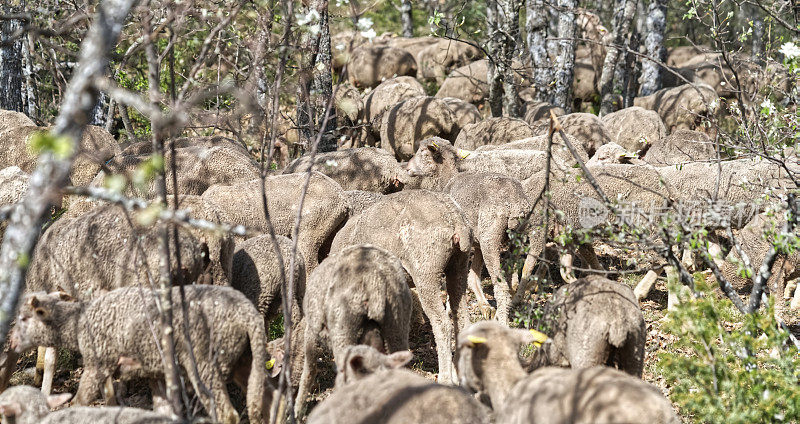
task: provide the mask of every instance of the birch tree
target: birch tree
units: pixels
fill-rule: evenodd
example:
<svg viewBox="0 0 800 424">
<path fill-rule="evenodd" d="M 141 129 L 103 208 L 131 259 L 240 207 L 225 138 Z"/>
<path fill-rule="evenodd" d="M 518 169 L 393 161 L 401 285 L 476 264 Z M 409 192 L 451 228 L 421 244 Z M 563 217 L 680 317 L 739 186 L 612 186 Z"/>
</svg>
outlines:
<svg viewBox="0 0 800 424">
<path fill-rule="evenodd" d="M 297 119 L 302 138 L 306 144 L 310 146 L 310 140 L 325 120 L 324 114 L 332 96 L 332 67 L 331 42 L 329 24 L 328 0 L 312 0 L 309 4 L 305 22 L 300 21 L 306 25 L 301 44 L 302 54 L 300 73 L 299 78 Z M 337 147 L 336 140 L 333 133 L 336 126 L 335 116 L 330 116 L 327 120 L 319 147 L 320 152 L 334 151 Z"/>
<path fill-rule="evenodd" d="M 526 5 L 526 27 L 528 47 L 531 63 L 533 70 L 533 80 L 535 91 L 535 97 L 537 101 L 553 103 L 552 88 L 551 84 L 554 78 L 553 65 L 551 61 L 546 47 L 549 23 L 548 18 L 548 12 L 544 0 L 527 0 Z"/>
<path fill-rule="evenodd" d="M 504 111 L 507 116 L 514 117 L 520 116 L 520 109 L 512 64 L 517 48 L 517 41 L 519 37 L 519 10 L 521 6 L 521 0 L 487 1 L 487 26 L 489 30 L 489 54 L 493 56 L 489 60 L 488 72 L 489 96 L 489 104 L 492 116 L 502 116 Z"/>
<path fill-rule="evenodd" d="M 576 0 L 558 0 L 557 3 L 559 15 L 557 32 L 558 34 L 558 52 L 554 69 L 555 73 L 555 82 L 553 92 L 553 104 L 562 108 L 568 113 L 572 111 L 572 84 L 574 73 L 575 51 L 575 36 L 576 32 L 575 11 L 577 4 Z"/>
<path fill-rule="evenodd" d="M 0 88 L 0 109 L 11 110 L 25 113 L 24 90 L 23 61 L 24 38 L 21 33 L 22 19 L 2 19 L 0 23 Z M 23 10 L 9 5 L 0 7 L 0 14 L 13 14 Z"/>
<path fill-rule="evenodd" d="M 400 11 L 402 27 L 402 31 L 403 37 L 413 37 L 413 25 L 412 4 L 411 0 L 401 0 Z"/>
<path fill-rule="evenodd" d="M 666 27 L 667 0 L 651 0 L 649 6 L 645 25 L 645 29 L 646 36 L 644 42 L 647 56 L 655 58 L 662 63 L 666 60 L 666 50 L 663 44 Z M 662 88 L 661 68 L 659 64 L 653 61 L 647 59 L 643 59 L 642 64 L 642 72 L 640 82 L 640 96 L 646 96 L 652 94 Z"/>
<path fill-rule="evenodd" d="M 601 103 L 600 110 L 601 115 L 608 114 L 621 107 L 619 93 L 614 93 L 614 79 L 616 67 L 620 65 L 621 59 L 625 57 L 622 53 L 627 51 L 628 41 L 628 36 L 630 32 L 631 26 L 636 9 L 637 0 L 617 0 L 615 8 L 615 13 L 613 25 L 614 36 L 613 37 L 613 45 L 608 47 L 599 83 Z"/>
</svg>

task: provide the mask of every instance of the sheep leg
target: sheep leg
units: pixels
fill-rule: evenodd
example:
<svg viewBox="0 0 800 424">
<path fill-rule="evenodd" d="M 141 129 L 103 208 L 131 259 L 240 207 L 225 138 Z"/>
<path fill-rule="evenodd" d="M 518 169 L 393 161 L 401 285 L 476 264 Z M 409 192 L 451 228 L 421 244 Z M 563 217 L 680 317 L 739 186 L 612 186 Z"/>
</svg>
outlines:
<svg viewBox="0 0 800 424">
<path fill-rule="evenodd" d="M 594 270 L 598 270 L 603 271 L 604 267 L 600 263 L 595 251 L 591 244 L 585 243 L 587 244 L 581 244 L 578 248 L 577 253 L 582 260 L 583 264 Z"/>
<path fill-rule="evenodd" d="M 607 365 L 608 357 L 610 352 L 608 344 L 605 339 L 598 339 L 598 334 L 590 331 L 577 331 L 567 335 L 567 357 L 571 368 L 578 369 L 589 368 L 598 365 Z"/>
<path fill-rule="evenodd" d="M 504 237 L 505 229 L 505 225 L 501 226 L 495 226 L 494 230 L 498 229 L 501 231 L 487 231 L 480 241 L 484 261 L 494 286 L 494 294 L 497 301 L 497 311 L 495 319 L 503 324 L 507 324 L 509 316 L 511 304 L 511 295 L 510 288 L 502 268 L 500 256 L 500 241 Z"/>
<path fill-rule="evenodd" d="M 46 347 L 44 346 L 37 346 L 37 357 L 35 366 L 34 383 L 35 386 L 41 386 L 43 382 L 44 360 L 45 353 Z"/>
<path fill-rule="evenodd" d="M 409 333 L 411 317 L 414 308 L 399 308 L 399 304 L 393 303 L 385 313 L 383 320 L 379 324 L 381 333 L 383 336 L 387 353 L 391 353 L 399 351 L 408 350 L 409 346 Z"/>
<path fill-rule="evenodd" d="M 87 367 L 85 366 L 79 382 L 79 386 L 74 399 L 73 404 L 82 406 L 86 406 L 100 397 L 102 388 L 106 379 L 111 374 L 108 372 L 104 372 L 99 368 L 91 366 Z"/>
<path fill-rule="evenodd" d="M 483 267 L 483 259 L 480 251 L 476 249 L 474 252 L 473 258 L 468 277 L 468 284 L 476 299 L 479 307 L 484 318 L 487 319 L 491 318 L 493 309 L 486 298 L 482 288 L 481 279 L 481 274 Z"/>
<path fill-rule="evenodd" d="M 445 272 L 445 280 L 449 303 L 452 313 L 453 324 L 455 329 L 454 336 L 457 336 L 458 333 L 471 323 L 467 306 L 467 298 L 466 294 L 469 269 L 469 254 L 457 254 L 452 259 Z"/>
<path fill-rule="evenodd" d="M 577 280 L 574 273 L 573 264 L 574 259 L 572 253 L 565 253 L 560 257 L 559 261 L 561 266 L 560 271 L 562 279 L 567 283 L 571 283 Z"/>
<path fill-rule="evenodd" d="M 52 390 L 52 385 L 54 376 L 56 357 L 56 351 L 54 347 L 46 347 L 44 354 L 42 382 L 42 391 L 45 395 L 49 395 Z"/>
<path fill-rule="evenodd" d="M 295 416 L 301 416 L 306 404 L 306 397 L 307 399 L 310 384 L 316 373 L 316 360 L 318 349 L 318 336 L 322 330 L 321 325 L 317 325 L 309 319 L 306 323 L 307 328 L 304 334 L 304 341 L 303 348 L 305 352 L 304 357 L 304 361 L 295 402 Z"/>
<path fill-rule="evenodd" d="M 172 415 L 172 408 L 166 397 L 166 391 L 164 386 L 160 380 L 156 379 L 150 379 L 149 383 L 152 399 L 152 409 L 156 412 L 165 415 Z"/>
<path fill-rule="evenodd" d="M 5 354 L 2 358 L 2 365 L 0 368 L 0 392 L 4 391 L 8 387 L 11 376 L 15 368 L 19 355 L 12 349 L 8 349 Z"/>
<path fill-rule="evenodd" d="M 195 387 L 201 387 L 204 383 L 211 393 L 211 399 L 204 390 L 196 390 L 196 394 L 207 411 L 212 417 L 216 415 L 216 421 L 226 424 L 233 424 L 238 423 L 239 417 L 229 398 L 225 382 L 216 370 L 209 370 L 200 368 L 200 377 L 201 381 L 197 381 L 197 376 L 193 373 L 187 374 L 194 388 Z"/>
<path fill-rule="evenodd" d="M 540 263 L 537 267 L 533 277 L 524 278 L 521 285 L 513 295 L 511 303 L 512 306 L 519 305 L 530 290 L 538 290 L 538 283 L 544 278 L 547 271 L 547 267 L 544 263 Z"/>
<path fill-rule="evenodd" d="M 430 321 L 437 349 L 439 372 L 439 382 L 456 384 L 457 382 L 453 366 L 451 350 L 454 346 L 454 326 L 448 317 L 440 296 L 441 277 L 436 274 L 412 275 L 417 285 L 421 305 L 424 312 Z"/>
</svg>

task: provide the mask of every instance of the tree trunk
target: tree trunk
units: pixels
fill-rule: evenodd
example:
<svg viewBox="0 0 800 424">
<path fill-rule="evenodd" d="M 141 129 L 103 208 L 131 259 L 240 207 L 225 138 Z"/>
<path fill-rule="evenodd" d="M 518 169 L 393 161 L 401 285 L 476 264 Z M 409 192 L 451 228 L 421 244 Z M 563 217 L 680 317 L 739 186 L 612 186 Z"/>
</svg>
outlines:
<svg viewBox="0 0 800 424">
<path fill-rule="evenodd" d="M 312 0 L 308 9 L 316 11 L 320 20 L 309 25 L 318 25 L 319 29 L 317 33 L 305 32 L 302 40 L 302 64 L 299 77 L 297 121 L 301 137 L 306 146 L 311 146 L 312 140 L 324 120 L 324 115 L 332 96 L 331 44 L 329 26 L 328 0 Z M 335 116 L 330 116 L 319 145 L 319 150 L 323 152 L 336 150 L 337 146 L 334 131 L 336 127 Z M 313 93 L 315 99 L 311 99 Z M 333 115 L 332 107 L 330 113 Z"/>
<path fill-rule="evenodd" d="M 546 44 L 547 40 L 549 23 L 546 6 L 544 0 L 527 0 L 526 27 L 528 46 L 530 53 L 531 64 L 533 69 L 533 79 L 535 91 L 535 97 L 537 101 L 553 103 L 551 84 L 554 78 L 552 65 Z"/>
<path fill-rule="evenodd" d="M 515 82 L 515 72 L 513 68 L 513 61 L 518 51 L 517 45 L 520 39 L 519 22 L 519 11 L 522 4 L 522 0 L 503 0 L 498 3 L 498 11 L 501 17 L 503 41 L 501 47 L 502 56 L 501 61 L 501 67 L 503 83 L 503 106 L 506 116 L 513 117 L 520 117 L 520 109 L 518 91 Z"/>
<path fill-rule="evenodd" d="M 621 87 L 623 94 L 623 108 L 625 108 L 633 106 L 633 100 L 636 96 L 639 90 L 639 79 L 641 75 L 641 63 L 636 55 L 630 52 L 626 56 L 626 60 L 623 66 L 618 67 L 618 72 L 622 67 L 628 72 L 622 72 L 624 81 Z M 637 29 L 631 36 L 630 47 L 632 51 L 639 52 L 641 43 L 640 33 Z"/>
<path fill-rule="evenodd" d="M 33 74 L 33 59 L 30 53 L 33 47 L 34 42 L 31 34 L 27 34 L 26 39 L 25 38 L 26 44 L 23 49 L 23 71 L 25 79 L 25 84 L 26 92 L 25 96 L 26 114 L 35 121 L 38 117 L 37 110 L 37 99 Z"/>
<path fill-rule="evenodd" d="M 23 33 L 7 46 L 0 46 L 0 88 L 0 109 L 26 112 L 24 101 L 23 53 L 25 37 Z M 0 20 L 0 42 L 6 42 L 11 40 L 15 32 L 22 28 L 22 21 L 17 19 Z M 0 7 L 0 13 L 19 12 L 17 8 Z"/>
<path fill-rule="evenodd" d="M 572 85 L 574 72 L 575 52 L 575 39 L 576 27 L 575 18 L 576 0 L 558 0 L 557 4 L 560 12 L 558 22 L 558 54 L 556 58 L 555 71 L 555 82 L 553 94 L 553 104 L 562 108 L 569 114 L 572 110 Z"/>
<path fill-rule="evenodd" d="M 745 11 L 749 9 L 752 20 L 752 53 L 751 51 L 752 60 L 761 66 L 764 66 L 765 50 L 765 46 L 766 44 L 764 26 L 765 25 L 763 13 L 759 7 L 748 5 L 749 7 Z"/>
<path fill-rule="evenodd" d="M 61 157 L 48 152 L 43 155 L 31 177 L 29 188 L 11 216 L 0 251 L 0 339 L 0 343 L 6 341 L 11 322 L 16 315 L 17 304 L 23 288 L 28 265 L 37 241 L 42 225 L 49 217 L 50 204 L 58 198 L 60 189 L 67 184 L 70 168 L 80 139 L 89 115 L 98 97 L 91 81 L 107 72 L 109 52 L 113 49 L 129 12 L 136 0 L 108 0 L 101 3 L 81 46 L 78 64 L 63 99 L 62 106 L 52 131 L 53 135 L 71 144 L 74 148 L 66 150 L 74 153 Z"/>
<path fill-rule="evenodd" d="M 666 60 L 666 50 L 663 44 L 666 26 L 667 0 L 651 0 L 646 21 L 646 36 L 644 41 L 647 56 L 655 58 L 662 63 Z M 657 63 L 651 60 L 643 59 L 642 64 L 642 73 L 640 81 L 641 85 L 639 96 L 645 96 L 650 95 L 662 88 L 662 73 L 661 66 Z"/>
<path fill-rule="evenodd" d="M 620 62 L 620 58 L 624 58 L 623 52 L 627 52 L 628 38 L 632 22 L 636 9 L 637 0 L 617 0 L 616 12 L 613 25 L 614 34 L 613 41 L 613 45 L 608 48 L 601 75 L 600 82 L 600 95 L 601 101 L 600 114 L 603 115 L 613 112 L 621 107 L 621 93 L 614 92 L 614 76 L 616 68 Z"/>
<path fill-rule="evenodd" d="M 488 85 L 488 101 L 491 114 L 494 117 L 502 116 L 502 74 L 501 63 L 502 59 L 501 44 L 500 21 L 497 0 L 487 0 L 487 15 L 488 51 L 489 58 L 488 59 L 487 81 Z"/>
<path fill-rule="evenodd" d="M 403 37 L 407 37 L 409 38 L 413 37 L 413 25 L 412 4 L 411 0 L 401 0 L 400 12 L 402 25 L 402 29 Z"/>
</svg>

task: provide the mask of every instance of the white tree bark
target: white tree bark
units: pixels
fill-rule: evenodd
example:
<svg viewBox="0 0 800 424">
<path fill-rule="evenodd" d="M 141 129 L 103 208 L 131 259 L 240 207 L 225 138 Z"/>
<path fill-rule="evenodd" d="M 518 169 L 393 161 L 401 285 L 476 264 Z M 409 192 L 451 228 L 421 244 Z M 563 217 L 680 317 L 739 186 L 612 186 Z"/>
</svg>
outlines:
<svg viewBox="0 0 800 424">
<path fill-rule="evenodd" d="M 614 93 L 614 76 L 616 68 L 620 64 L 620 59 L 625 57 L 623 53 L 627 50 L 628 41 L 631 25 L 636 9 L 637 0 L 618 0 L 615 9 L 616 10 L 613 26 L 614 35 L 613 40 L 613 45 L 608 48 L 600 79 L 600 91 L 601 103 L 600 112 L 602 116 L 621 108 L 621 93 Z"/>
<path fill-rule="evenodd" d="M 23 57 L 24 37 L 16 34 L 22 27 L 22 19 L 11 19 L 7 20 L 0 20 L 0 109 L 11 110 L 25 113 L 24 96 Z M 20 12 L 17 8 L 1 6 L 0 13 L 9 13 Z"/>
<path fill-rule="evenodd" d="M 535 91 L 535 97 L 537 101 L 552 103 L 553 101 L 551 83 L 554 77 L 553 66 L 547 48 L 547 39 L 549 23 L 548 16 L 548 10 L 544 0 L 527 0 L 526 5 L 526 25 L 527 39 L 531 63 L 533 70 L 533 79 Z"/>
<path fill-rule="evenodd" d="M 400 13 L 401 17 L 402 29 L 403 37 L 413 37 L 413 25 L 412 4 L 411 0 L 401 0 Z"/>
<path fill-rule="evenodd" d="M 557 4 L 560 11 L 558 22 L 558 54 L 556 58 L 555 69 L 555 82 L 553 94 L 553 104 L 562 108 L 569 114 L 572 110 L 572 84 L 574 72 L 575 52 L 575 36 L 576 32 L 575 11 L 577 4 L 576 0 L 558 0 Z"/>
<path fill-rule="evenodd" d="M 646 21 L 646 36 L 644 41 L 647 56 L 655 58 L 662 63 L 666 60 L 666 50 L 663 43 L 666 27 L 667 0 L 651 0 Z M 640 96 L 646 96 L 652 94 L 662 88 L 661 66 L 657 63 L 651 60 L 643 59 L 642 64 L 642 72 L 640 80 Z"/>
</svg>

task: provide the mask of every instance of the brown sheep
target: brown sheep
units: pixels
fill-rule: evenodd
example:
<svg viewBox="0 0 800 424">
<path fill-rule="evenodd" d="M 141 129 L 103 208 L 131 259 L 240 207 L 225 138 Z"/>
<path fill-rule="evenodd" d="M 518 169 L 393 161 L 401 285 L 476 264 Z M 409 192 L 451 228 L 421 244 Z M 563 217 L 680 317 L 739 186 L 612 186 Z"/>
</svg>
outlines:
<svg viewBox="0 0 800 424">
<path fill-rule="evenodd" d="M 384 81 L 396 76 L 410 76 L 415 77 L 417 73 L 417 64 L 412 54 L 398 48 L 383 46 L 362 46 L 353 50 L 347 65 L 348 81 L 357 88 L 374 88 Z"/>
<path fill-rule="evenodd" d="M 120 152 L 120 146 L 110 133 L 101 127 L 93 126 L 86 126 L 79 144 L 79 150 L 70 173 L 70 183 L 75 186 L 85 186 L 89 184 L 107 160 Z M 32 173 L 39 158 L 29 149 L 28 144 L 30 137 L 36 133 L 49 131 L 46 127 L 27 126 L 12 128 L 0 133 L 0 169 L 11 166 L 17 166 L 25 172 Z"/>
<path fill-rule="evenodd" d="M 125 367 L 129 371 L 151 379 L 161 379 L 164 370 L 158 342 L 153 336 L 153 325 L 159 314 L 155 301 L 156 292 L 133 287 L 114 290 L 87 303 L 64 298 L 65 294 L 31 293 L 25 297 L 10 338 L 11 346 L 18 354 L 38 345 L 61 347 L 81 353 L 84 366 L 75 401 L 79 405 L 88 405 L 100 395 L 102 384 L 119 368 L 121 360 L 135 365 Z M 235 381 L 247 390 L 247 410 L 252 422 L 261 422 L 268 414 L 265 408 L 272 395 L 271 385 L 266 379 L 266 336 L 261 315 L 244 295 L 231 288 L 205 285 L 189 285 L 184 288 L 189 314 L 190 334 L 185 334 L 184 317 L 179 288 L 172 288 L 173 316 L 176 354 L 179 366 L 184 370 L 195 389 L 205 385 L 212 395 L 198 389 L 197 393 L 209 413 L 216 411 L 216 420 L 227 423 L 237 423 L 239 418 L 230 401 L 225 384 L 237 371 L 237 366 L 249 366 L 247 382 Z M 240 364 L 241 358 L 246 357 L 248 349 L 253 359 L 248 364 Z M 191 365 L 196 360 L 197 375 Z"/>
<path fill-rule="evenodd" d="M 401 367 L 412 358 L 409 352 L 399 352 L 386 356 L 368 346 L 351 346 L 348 350 L 344 369 L 340 369 L 337 378 L 337 389 L 312 411 L 308 419 L 308 424 L 369 423 L 394 424 L 418 423 L 441 424 L 489 424 L 489 418 L 485 407 L 460 388 L 435 383 Z M 348 378 L 343 378 L 339 381 L 343 374 L 347 374 Z"/>
<path fill-rule="evenodd" d="M 0 133 L 1 133 L 9 129 L 20 127 L 31 127 L 37 125 L 32 120 L 23 113 L 15 111 L 0 109 Z"/>
<path fill-rule="evenodd" d="M 697 130 L 702 130 L 702 123 L 714 113 L 714 104 L 719 105 L 719 97 L 713 88 L 703 83 L 687 84 L 676 87 L 662 89 L 648 96 L 634 98 L 634 105 L 656 111 L 664 122 L 668 132 L 672 132 L 680 129 Z"/>
<path fill-rule="evenodd" d="M 444 189 L 463 210 L 467 222 L 473 231 L 474 241 L 473 249 L 474 253 L 470 275 L 470 285 L 480 303 L 489 306 L 481 290 L 480 277 L 485 264 L 494 287 L 494 295 L 497 301 L 496 319 L 504 324 L 508 322 L 513 292 L 517 289 L 512 284 L 513 279 L 508 279 L 501 263 L 501 253 L 508 248 L 509 232 L 522 231 L 521 223 L 528 218 L 533 206 L 518 180 L 498 174 L 482 173 L 459 173 L 450 180 Z"/>
<path fill-rule="evenodd" d="M 534 342 L 542 343 L 541 333 L 520 329 L 511 329 L 493 321 L 483 321 L 471 325 L 460 335 L 457 347 L 458 365 L 462 388 L 488 396 L 499 423 L 511 424 L 537 422 L 559 423 L 586 422 L 629 422 L 659 424 L 676 424 L 680 422 L 669 401 L 653 386 L 627 374 L 608 367 L 595 367 L 576 370 L 546 367 L 527 375 L 520 362 L 519 353 L 521 346 Z"/>
<path fill-rule="evenodd" d="M 417 151 L 407 165 L 407 171 L 412 178 L 408 185 L 413 187 L 441 191 L 450 179 L 460 172 L 496 173 L 508 176 L 521 181 L 537 176 L 545 169 L 546 156 L 545 152 L 533 150 L 507 149 L 501 149 L 471 152 L 458 149 L 452 146 L 445 140 L 435 137 L 431 137 L 422 141 Z"/>
<path fill-rule="evenodd" d="M 232 184 L 238 181 L 245 181 L 260 177 L 259 168 L 244 149 L 229 142 L 208 147 L 201 144 L 175 148 L 176 158 L 177 186 L 178 194 L 201 195 L 213 184 Z M 134 155 L 122 155 L 115 157 L 105 165 L 114 174 L 121 174 L 127 176 L 129 180 L 136 182 L 136 175 L 142 164 L 151 158 L 150 153 Z M 156 183 L 154 179 L 141 186 L 131 185 L 126 191 L 127 195 L 151 199 L 157 195 Z M 174 193 L 175 189 L 172 184 L 171 152 L 167 152 L 164 161 L 167 182 L 166 187 L 168 195 Z M 103 186 L 106 176 L 105 171 L 99 173 L 92 182 L 91 186 Z"/>
<path fill-rule="evenodd" d="M 455 139 L 454 129 L 455 117 L 453 113 L 443 100 L 431 97 L 417 97 L 400 102 L 389 109 L 383 114 L 380 131 L 381 137 L 381 148 L 394 154 L 399 161 L 406 161 L 412 157 L 418 146 L 419 141 L 429 137 L 437 136 L 451 141 Z"/>
<path fill-rule="evenodd" d="M 433 80 L 440 84 L 444 81 L 445 77 L 450 74 L 451 70 L 468 64 L 478 59 L 483 56 L 483 52 L 476 47 L 466 43 L 452 40 L 442 39 L 436 43 L 429 46 L 420 51 L 415 57 L 419 68 L 419 76 L 424 79 Z"/>
<path fill-rule="evenodd" d="M 370 245 L 356 245 L 347 248 L 325 259 L 309 278 L 307 290 L 304 300 L 305 321 L 304 362 L 295 407 L 298 416 L 303 411 L 312 380 L 315 378 L 319 354 L 323 347 L 331 348 L 337 368 L 342 369 L 346 347 L 353 344 L 369 344 L 380 351 L 395 352 L 408 350 L 408 338 L 413 302 L 409 287 L 413 282 L 398 258 L 386 250 Z"/>
<path fill-rule="evenodd" d="M 346 149 L 325 153 L 317 153 L 313 163 L 312 170 L 322 173 L 336 181 L 345 190 L 354 190 L 369 191 L 386 194 L 398 191 L 402 188 L 406 173 L 391 153 L 385 150 L 372 147 L 363 147 L 359 148 Z M 281 173 L 286 174 L 298 172 L 306 172 L 311 162 L 309 156 L 303 156 L 289 164 Z"/>
<path fill-rule="evenodd" d="M 632 106 L 606 115 L 601 118 L 602 123 L 611 135 L 611 139 L 619 145 L 631 152 L 640 152 L 648 146 L 652 145 L 667 135 L 666 127 L 658 114 L 654 111 L 644 109 L 640 107 Z"/>
<path fill-rule="evenodd" d="M 237 245 L 233 260 L 231 286 L 241 292 L 255 305 L 264 318 L 265 326 L 281 312 L 280 307 L 282 303 L 282 282 L 279 263 L 274 244 L 270 235 L 264 234 L 245 240 Z M 300 310 L 305 290 L 306 278 L 303 256 L 298 252 L 295 263 L 294 276 L 295 285 L 294 290 L 295 299 L 292 312 L 293 320 L 299 320 L 301 315 Z M 282 236 L 276 236 L 287 284 L 289 280 L 292 240 Z"/>
<path fill-rule="evenodd" d="M 580 279 L 573 283 L 560 287 L 552 297 L 547 307 L 542 325 L 551 335 L 551 342 L 544 344 L 534 355 L 531 365 L 532 369 L 550 365 L 557 366 L 568 366 L 576 369 L 587 368 L 597 365 L 603 365 L 615 367 L 637 377 L 641 377 L 644 363 L 644 349 L 646 338 L 646 324 L 633 291 L 626 285 L 615 282 L 599 276 L 592 275 Z"/>
<path fill-rule="evenodd" d="M 656 166 L 665 166 L 682 164 L 687 162 L 704 161 L 716 159 L 716 149 L 713 141 L 705 134 L 701 132 L 683 129 L 673 131 L 670 135 L 653 142 L 651 146 L 647 151 L 643 158 L 647 162 Z"/>
<path fill-rule="evenodd" d="M 572 113 L 558 118 L 564 132 L 575 137 L 580 143 L 589 156 L 593 156 L 597 149 L 603 145 L 613 141 L 611 135 L 597 116 L 589 113 Z M 540 124 L 533 129 L 536 135 L 544 135 L 548 133 L 549 129 L 549 121 L 540 121 Z"/>
<path fill-rule="evenodd" d="M 306 272 L 311 272 L 327 253 L 324 249 L 335 233 L 348 217 L 348 201 L 341 187 L 333 180 L 318 172 L 312 172 L 303 207 L 303 216 L 299 230 L 298 250 L 305 260 Z M 205 192 L 202 197 L 207 218 L 219 222 L 242 225 L 267 233 L 267 225 L 262 204 L 261 189 L 261 180 L 252 180 L 231 185 L 215 185 Z M 267 177 L 265 181 L 267 204 L 271 220 L 277 234 L 288 237 L 292 235 L 298 211 L 300 195 L 305 183 L 307 173 L 297 173 Z"/>
<path fill-rule="evenodd" d="M 359 123 L 368 125 L 364 128 L 364 142 L 368 145 L 376 145 L 380 138 L 381 130 L 381 121 L 384 113 L 395 105 L 405 100 L 411 99 L 416 97 L 425 96 L 425 91 L 423 87 L 415 78 L 407 76 L 400 76 L 385 81 L 380 84 L 371 91 L 364 99 L 364 103 L 362 111 L 358 119 Z"/>
<path fill-rule="evenodd" d="M 485 145 L 498 145 L 522 139 L 533 137 L 534 135 L 533 131 L 525 121 L 516 118 L 500 117 L 489 118 L 474 124 L 465 126 L 458 135 L 455 141 L 454 146 L 461 149 L 472 150 Z"/>
<path fill-rule="evenodd" d="M 472 234 L 460 210 L 447 195 L 423 190 L 407 190 L 387 196 L 347 222 L 334 239 L 331 252 L 338 252 L 349 246 L 366 243 L 388 250 L 398 257 L 411 276 L 418 292 L 422 307 L 431 324 L 437 348 L 440 381 L 455 381 L 451 350 L 455 333 L 468 322 L 466 303 L 466 292 L 470 250 L 472 245 Z M 448 317 L 441 296 L 441 289 L 446 289 L 450 305 L 452 322 Z"/>
<path fill-rule="evenodd" d="M 169 424 L 179 422 L 167 416 L 145 410 L 127 407 L 72 407 L 50 412 L 50 408 L 56 408 L 67 402 L 72 395 L 68 393 L 64 394 L 46 396 L 39 389 L 29 386 L 15 386 L 0 394 L 0 414 L 3 422 L 12 422 L 16 424 L 52 424 L 75 423 L 103 423 L 126 424 Z"/>
<path fill-rule="evenodd" d="M 128 223 L 125 212 L 115 205 L 105 205 L 94 209 L 79 218 L 58 220 L 47 229 L 36 246 L 26 278 L 26 286 L 29 291 L 63 291 L 78 299 L 90 299 L 108 290 L 140 284 L 147 286 L 159 275 L 158 231 L 137 225 L 135 216 Z M 171 254 L 171 267 L 175 282 L 192 283 L 202 274 L 208 263 L 207 247 L 198 242 L 188 231 L 180 230 L 178 234 L 182 268 L 178 269 L 176 256 Z M 175 252 L 175 241 L 170 232 L 170 251 Z"/>
</svg>

